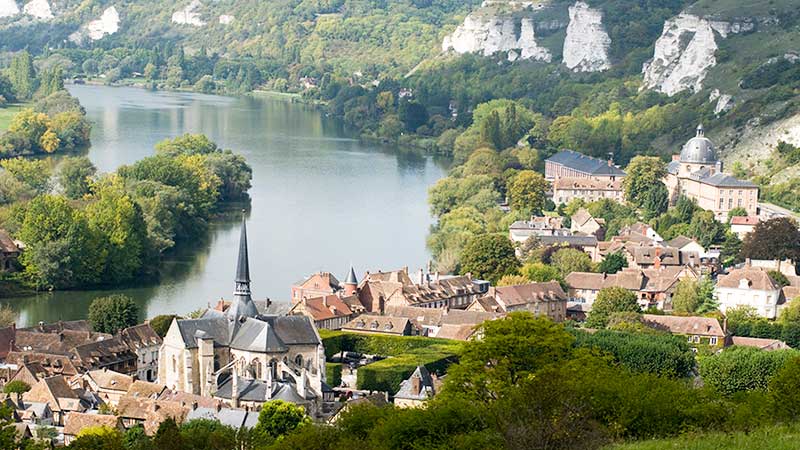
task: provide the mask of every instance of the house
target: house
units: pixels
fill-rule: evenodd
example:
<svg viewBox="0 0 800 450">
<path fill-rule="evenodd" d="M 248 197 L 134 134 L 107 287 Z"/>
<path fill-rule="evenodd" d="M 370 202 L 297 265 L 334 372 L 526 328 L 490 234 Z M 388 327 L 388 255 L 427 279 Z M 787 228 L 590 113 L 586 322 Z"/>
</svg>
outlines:
<svg viewBox="0 0 800 450">
<path fill-rule="evenodd" d="M 246 226 L 243 219 L 236 271 L 234 298 L 230 306 L 223 312 L 213 309 L 208 309 L 200 319 L 174 319 L 159 350 L 159 381 L 172 390 L 210 397 L 215 391 L 219 398 L 225 390 L 231 394 L 229 400 L 233 408 L 238 407 L 237 389 L 232 389 L 231 380 L 241 380 L 241 386 L 261 384 L 266 385 L 264 392 L 268 394 L 285 389 L 293 389 L 298 397 L 316 401 L 321 399 L 325 374 L 322 342 L 312 320 L 304 315 L 276 316 L 260 314 L 251 296 Z M 262 403 L 270 398 L 261 398 Z"/>
<path fill-rule="evenodd" d="M 545 246 L 554 246 L 575 247 L 580 249 L 589 255 L 593 262 L 598 262 L 601 260 L 599 250 L 598 241 L 595 236 L 580 236 L 575 235 L 571 236 L 544 236 L 539 238 L 540 242 Z"/>
<path fill-rule="evenodd" d="M 595 158 L 570 150 L 565 150 L 557 153 L 549 158 L 545 161 L 545 176 L 546 180 L 551 181 L 561 178 L 592 178 L 612 181 L 625 178 L 625 172 L 614 165 L 612 160 L 607 161 Z"/>
<path fill-rule="evenodd" d="M 528 311 L 537 316 L 545 316 L 557 322 L 565 321 L 566 313 L 567 295 L 557 281 L 550 282 L 530 283 L 520 285 L 497 287 L 490 288 L 487 295 L 477 300 L 469 307 L 468 311 L 500 312 L 507 313 L 522 311 Z"/>
<path fill-rule="evenodd" d="M 6 272 L 13 271 L 15 268 L 17 259 L 20 255 L 20 249 L 16 243 L 6 231 L 0 229 L 0 272 Z"/>
<path fill-rule="evenodd" d="M 676 248 L 671 247 L 649 246 L 637 246 L 628 249 L 632 251 L 633 257 L 629 262 L 629 268 L 635 268 L 646 269 L 650 268 L 659 269 L 662 267 L 675 266 L 681 266 L 689 263 L 683 261 L 681 252 Z"/>
<path fill-rule="evenodd" d="M 422 334 L 422 329 L 418 327 L 408 318 L 369 314 L 362 314 L 340 328 L 344 331 L 368 334 L 378 334 L 400 336 L 414 336 Z"/>
<path fill-rule="evenodd" d="M 63 433 L 64 435 L 64 443 L 67 447 L 84 429 L 92 427 L 103 427 L 111 429 L 115 429 L 121 432 L 126 431 L 120 418 L 114 415 L 96 414 L 74 412 L 70 412 L 66 416 Z"/>
<path fill-rule="evenodd" d="M 345 288 L 334 275 L 328 272 L 319 272 L 309 276 L 306 278 L 293 284 L 291 288 L 291 299 L 293 304 L 299 302 L 304 298 L 312 298 L 321 297 L 334 294 Z"/>
<path fill-rule="evenodd" d="M 640 243 L 645 242 L 653 245 L 665 241 L 651 225 L 640 222 L 635 223 L 621 228 L 618 234 L 614 239 L 626 242 L 636 242 Z"/>
<path fill-rule="evenodd" d="M 69 385 L 63 376 L 53 376 L 42 379 L 23 395 L 23 399 L 25 403 L 45 403 L 49 405 L 53 415 L 53 423 L 57 426 L 62 426 L 65 416 L 70 412 L 84 412 L 86 408 L 78 395 Z"/>
<path fill-rule="evenodd" d="M 729 174 L 723 172 L 722 162 L 717 159 L 714 144 L 704 136 L 703 126 L 699 125 L 695 136 L 684 145 L 679 155 L 675 155 L 667 167 L 667 174 L 664 182 L 667 187 L 672 204 L 681 196 L 695 200 L 700 208 L 713 212 L 717 220 L 726 222 L 730 211 L 736 208 L 744 208 L 749 216 L 757 216 L 759 190 L 758 186 L 748 181 L 740 180 Z"/>
<path fill-rule="evenodd" d="M 47 370 L 39 363 L 33 362 L 21 364 L 16 372 L 8 381 L 21 381 L 25 383 L 29 386 L 32 386 L 36 384 L 43 378 L 49 376 Z"/>
<path fill-rule="evenodd" d="M 407 318 L 420 330 L 422 335 L 430 337 L 457 340 L 467 340 L 473 336 L 479 326 L 485 321 L 499 319 L 506 315 L 501 312 L 490 312 L 471 310 L 463 310 L 444 308 L 421 308 L 410 306 L 388 307 L 385 315 L 397 318 Z"/>
<path fill-rule="evenodd" d="M 580 208 L 571 217 L 571 225 L 570 229 L 573 234 L 598 236 L 598 233 L 605 229 L 605 219 L 593 217 L 586 208 Z"/>
<path fill-rule="evenodd" d="M 137 374 L 137 355 L 123 341 L 120 337 L 116 336 L 111 338 L 85 344 L 74 347 L 72 352 L 76 355 L 81 366 L 84 370 L 97 369 L 105 369 L 133 376 Z"/>
<path fill-rule="evenodd" d="M 759 268 L 768 271 L 776 271 L 781 273 L 787 277 L 791 283 L 794 279 L 793 285 L 800 286 L 800 280 L 798 280 L 798 275 L 796 271 L 796 266 L 794 261 L 788 259 L 780 260 L 761 260 L 751 259 L 749 262 L 750 266 L 754 268 Z"/>
<path fill-rule="evenodd" d="M 20 414 L 20 420 L 31 425 L 46 426 L 53 426 L 53 413 L 48 403 L 36 402 L 23 402 L 23 405 L 20 405 L 22 410 Z"/>
<path fill-rule="evenodd" d="M 116 405 L 121 397 L 127 394 L 134 381 L 134 377 L 105 369 L 97 369 L 78 376 L 72 380 L 71 385 L 75 388 L 81 388 L 97 394 L 105 403 L 112 405 Z"/>
<path fill-rule="evenodd" d="M 724 347 L 726 340 L 726 333 L 720 325 L 718 319 L 707 317 L 696 317 L 644 314 L 642 320 L 644 324 L 653 328 L 669 332 L 674 335 L 678 335 L 686 337 L 687 341 L 693 345 L 706 345 L 712 347 Z"/>
<path fill-rule="evenodd" d="M 760 221 L 759 216 L 736 216 L 731 218 L 730 223 L 730 230 L 739 237 L 740 240 L 743 240 L 746 235 L 753 231 L 755 227 Z"/>
<path fill-rule="evenodd" d="M 145 398 L 158 399 L 159 397 L 166 389 L 165 385 L 138 380 L 135 380 L 130 386 L 126 394 L 124 395 L 135 398 Z"/>
<path fill-rule="evenodd" d="M 569 302 L 568 307 L 572 308 L 577 304 L 586 304 L 590 309 L 601 289 L 615 286 L 624 288 L 636 294 L 642 308 L 656 307 L 662 309 L 671 309 L 671 299 L 678 282 L 684 278 L 699 279 L 699 273 L 694 269 L 688 266 L 673 266 L 656 269 L 638 269 L 626 268 L 612 275 L 584 272 L 573 272 L 566 276 L 565 281 L 569 287 L 568 292 Z"/>
<path fill-rule="evenodd" d="M 155 434 L 160 424 L 166 419 L 171 418 L 179 425 L 183 422 L 190 408 L 179 402 L 160 400 L 136 398 L 125 396 L 120 399 L 116 409 L 118 415 L 126 429 L 138 425 L 142 425 L 146 434 L 151 436 Z"/>
<path fill-rule="evenodd" d="M 466 309 L 470 303 L 487 292 L 489 285 L 487 281 L 473 279 L 470 274 L 459 276 L 445 276 L 420 269 L 413 279 L 409 276 L 408 267 L 399 270 L 388 272 L 367 273 L 358 286 L 358 295 L 367 312 L 380 313 L 390 306 L 412 306 L 426 308 L 439 308 Z"/>
<path fill-rule="evenodd" d="M 324 329 L 337 330 L 354 318 L 357 312 L 363 312 L 364 308 L 356 295 L 343 296 L 340 290 L 340 294 L 334 294 L 313 298 L 304 298 L 299 302 L 294 304 L 289 312 L 290 315 L 304 315 L 312 319 L 318 329 Z"/>
<path fill-rule="evenodd" d="M 131 351 L 137 355 L 136 371 L 136 375 L 138 379 L 146 381 L 155 381 L 158 373 L 158 353 L 163 340 L 152 328 L 149 324 L 146 323 L 126 328 L 120 331 L 119 336 L 123 343 L 129 347 Z"/>
<path fill-rule="evenodd" d="M 531 236 L 555 236 L 553 235 L 563 236 L 572 235 L 571 231 L 563 226 L 563 217 L 546 217 L 531 216 L 530 220 L 524 221 L 517 221 L 511 224 L 509 228 L 509 236 L 512 242 L 517 243 L 523 243 L 528 240 Z"/>
<path fill-rule="evenodd" d="M 726 345 L 741 346 L 752 347 L 767 351 L 789 349 L 792 348 L 784 342 L 776 339 L 770 339 L 746 337 L 734 336 L 729 336 Z"/>
<path fill-rule="evenodd" d="M 720 305 L 720 311 L 724 313 L 729 309 L 744 306 L 752 307 L 761 316 L 773 320 L 777 315 L 778 303 L 781 297 L 781 290 L 779 285 L 769 276 L 767 271 L 760 268 L 755 268 L 747 264 L 743 268 L 731 270 L 727 275 L 719 275 L 715 289 L 715 293 Z"/>
<path fill-rule="evenodd" d="M 624 202 L 623 178 L 597 177 L 561 177 L 552 181 L 552 200 L 556 205 L 567 204 L 576 199 L 582 200 L 588 203 L 603 199 L 607 199 L 622 203 Z"/>
<path fill-rule="evenodd" d="M 401 408 L 411 408 L 424 406 L 425 401 L 431 399 L 436 393 L 435 381 L 433 376 L 429 372 L 423 365 L 419 365 L 414 371 L 408 379 L 402 381 L 399 390 L 394 396 L 394 405 Z"/>
</svg>

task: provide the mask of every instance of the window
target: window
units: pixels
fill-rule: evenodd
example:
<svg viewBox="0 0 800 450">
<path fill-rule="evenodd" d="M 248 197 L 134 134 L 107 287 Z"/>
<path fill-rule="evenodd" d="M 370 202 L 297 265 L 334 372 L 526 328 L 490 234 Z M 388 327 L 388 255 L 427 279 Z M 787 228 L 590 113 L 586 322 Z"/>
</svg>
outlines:
<svg viewBox="0 0 800 450">
<path fill-rule="evenodd" d="M 742 198 L 739 198 L 737 202 L 737 206 L 740 207 L 742 206 L 743 202 Z"/>
<path fill-rule="evenodd" d="M 295 363 L 296 363 L 298 367 L 302 367 L 303 363 L 303 356 L 298 354 L 295 359 Z"/>
<path fill-rule="evenodd" d="M 717 338 L 716 336 L 712 336 L 710 339 L 710 345 L 716 345 L 717 343 Z"/>
<path fill-rule="evenodd" d="M 700 341 L 700 337 L 696 335 L 692 337 L 692 342 L 695 343 L 699 343 Z"/>
<path fill-rule="evenodd" d="M 722 198 L 720 198 L 719 203 L 719 209 L 722 209 L 724 205 L 724 199 Z"/>
</svg>

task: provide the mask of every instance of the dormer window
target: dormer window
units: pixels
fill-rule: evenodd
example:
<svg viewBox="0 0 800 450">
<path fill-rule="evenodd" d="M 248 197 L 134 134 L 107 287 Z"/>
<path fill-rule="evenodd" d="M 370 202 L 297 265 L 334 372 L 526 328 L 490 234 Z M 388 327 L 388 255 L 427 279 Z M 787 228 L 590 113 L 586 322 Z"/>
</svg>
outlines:
<svg viewBox="0 0 800 450">
<path fill-rule="evenodd" d="M 373 330 L 375 330 L 377 329 L 379 325 L 377 321 L 373 321 L 371 324 L 370 328 Z"/>
</svg>

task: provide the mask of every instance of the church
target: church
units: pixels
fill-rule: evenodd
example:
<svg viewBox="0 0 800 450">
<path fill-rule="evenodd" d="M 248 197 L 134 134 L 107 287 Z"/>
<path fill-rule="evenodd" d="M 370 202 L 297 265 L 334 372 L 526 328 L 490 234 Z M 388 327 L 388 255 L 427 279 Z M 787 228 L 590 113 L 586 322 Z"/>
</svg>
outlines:
<svg viewBox="0 0 800 450">
<path fill-rule="evenodd" d="M 234 295 L 229 307 L 223 311 L 208 309 L 200 319 L 174 319 L 164 339 L 159 356 L 159 382 L 174 390 L 220 399 L 234 407 L 258 408 L 262 402 L 279 399 L 303 405 L 312 415 L 322 400 L 325 377 L 325 355 L 321 339 L 312 321 L 307 316 L 280 316 L 260 314 L 251 295 L 246 225 L 243 218 L 238 255 Z"/>
<path fill-rule="evenodd" d="M 695 136 L 684 145 L 679 155 L 675 155 L 667 167 L 667 175 L 664 181 L 670 194 L 670 203 L 674 204 L 681 195 L 695 200 L 699 207 L 714 213 L 716 220 L 727 221 L 729 212 L 736 208 L 743 208 L 749 216 L 757 216 L 759 187 L 748 181 L 740 180 L 733 176 L 724 172 L 722 162 L 718 160 L 712 141 L 705 137 L 703 126 L 699 124 Z"/>
</svg>

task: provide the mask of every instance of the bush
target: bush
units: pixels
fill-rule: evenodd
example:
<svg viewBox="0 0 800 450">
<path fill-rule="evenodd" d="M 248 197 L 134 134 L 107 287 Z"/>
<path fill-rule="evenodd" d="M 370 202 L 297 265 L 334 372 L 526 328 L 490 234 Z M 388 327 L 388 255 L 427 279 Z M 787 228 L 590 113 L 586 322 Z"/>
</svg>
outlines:
<svg viewBox="0 0 800 450">
<path fill-rule="evenodd" d="M 769 352 L 754 348 L 746 347 L 733 347 L 717 355 L 700 360 L 700 372 L 705 383 L 725 395 L 731 395 L 738 392 L 754 390 L 766 390 L 772 378 L 784 365 L 788 359 L 797 355 L 795 350 L 782 350 Z"/>
<path fill-rule="evenodd" d="M 326 363 L 326 374 L 327 384 L 332 387 L 337 387 L 341 385 L 342 377 L 342 364 L 336 363 Z"/>
</svg>

